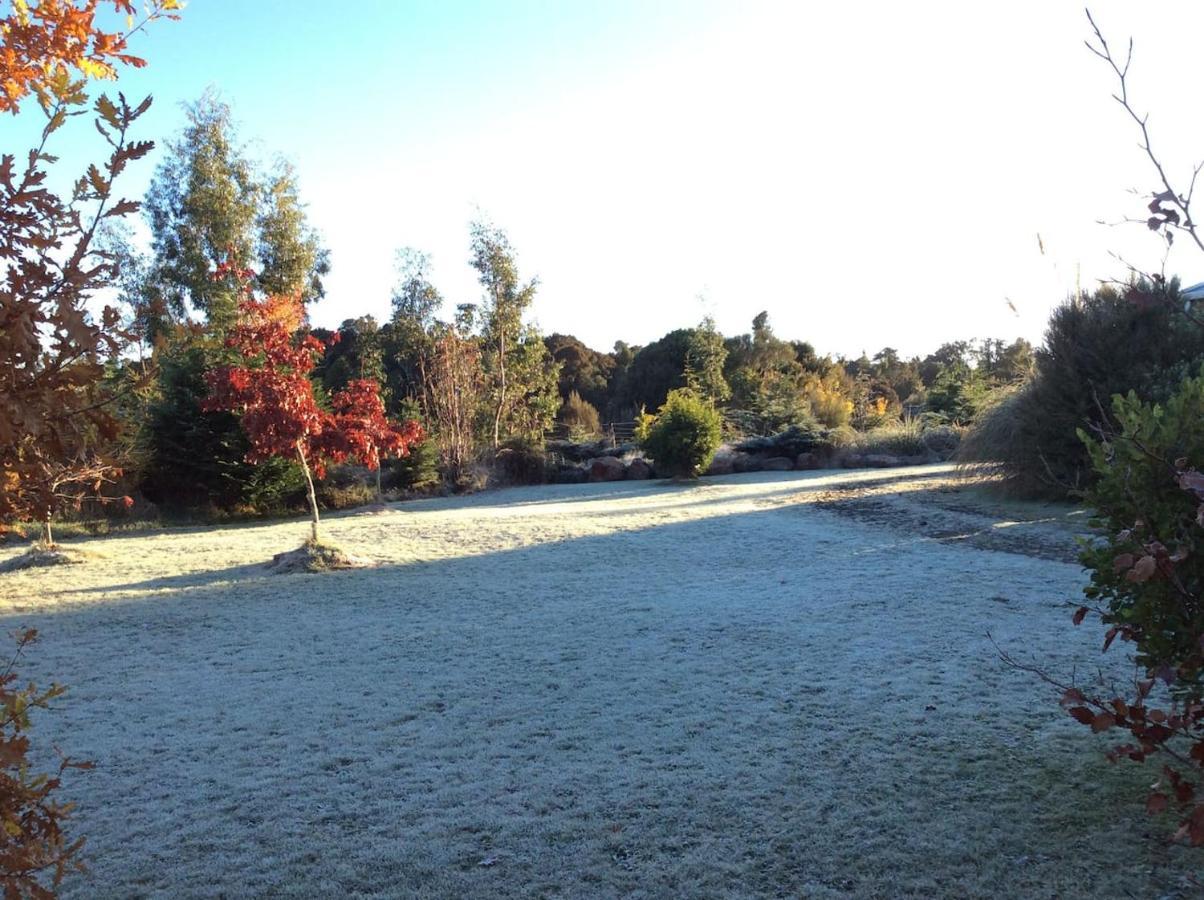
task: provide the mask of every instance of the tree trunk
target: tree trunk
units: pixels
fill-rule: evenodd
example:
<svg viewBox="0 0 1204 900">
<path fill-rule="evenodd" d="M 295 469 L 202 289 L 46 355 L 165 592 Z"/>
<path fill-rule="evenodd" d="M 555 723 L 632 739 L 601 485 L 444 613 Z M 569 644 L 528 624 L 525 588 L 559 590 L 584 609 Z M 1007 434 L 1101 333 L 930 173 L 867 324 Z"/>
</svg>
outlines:
<svg viewBox="0 0 1204 900">
<path fill-rule="evenodd" d="M 500 385 L 498 405 L 495 417 L 493 443 L 496 452 L 500 443 L 500 423 L 505 405 L 506 393 L 505 340 L 505 322 L 502 318 L 498 309 L 498 294 L 495 286 L 494 297 L 494 314 L 495 320 L 498 324 L 498 336 L 499 354 L 498 358 L 500 379 Z"/>
<path fill-rule="evenodd" d="M 54 546 L 52 534 L 50 517 L 47 515 L 42 524 L 43 536 L 42 540 L 45 547 L 48 549 Z"/>
<path fill-rule="evenodd" d="M 381 472 L 382 466 L 379 460 L 376 470 L 376 502 L 382 502 L 382 477 Z"/>
<path fill-rule="evenodd" d="M 307 494 L 311 512 L 311 538 L 313 543 L 317 545 L 319 538 L 319 514 L 314 485 L 310 470 L 300 440 L 297 444 L 298 457 L 307 483 Z"/>
</svg>

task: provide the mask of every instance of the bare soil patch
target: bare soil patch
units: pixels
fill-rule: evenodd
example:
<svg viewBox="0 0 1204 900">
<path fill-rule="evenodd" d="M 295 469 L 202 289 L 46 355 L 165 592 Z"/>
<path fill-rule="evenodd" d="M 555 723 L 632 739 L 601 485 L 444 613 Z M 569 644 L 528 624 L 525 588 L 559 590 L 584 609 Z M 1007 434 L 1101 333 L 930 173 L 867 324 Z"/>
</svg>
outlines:
<svg viewBox="0 0 1204 900">
<path fill-rule="evenodd" d="M 1040 559 L 1071 563 L 1078 561 L 1078 539 L 1090 536 L 1087 511 L 1069 504 L 1031 503 L 1008 500 L 992 493 L 990 479 L 965 479 L 950 471 L 918 478 L 889 479 L 864 482 L 850 481 L 814 496 L 817 507 L 873 527 L 888 528 L 945 543 L 961 543 L 981 549 L 1017 553 Z"/>
</svg>

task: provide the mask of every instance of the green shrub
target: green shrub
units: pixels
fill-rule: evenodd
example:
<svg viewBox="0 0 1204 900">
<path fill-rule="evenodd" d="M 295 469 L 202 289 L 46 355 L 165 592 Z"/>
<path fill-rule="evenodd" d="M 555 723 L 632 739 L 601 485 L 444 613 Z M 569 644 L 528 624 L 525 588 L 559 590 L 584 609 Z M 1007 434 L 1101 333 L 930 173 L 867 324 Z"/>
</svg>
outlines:
<svg viewBox="0 0 1204 900">
<path fill-rule="evenodd" d="M 1097 478 L 1086 495 L 1103 538 L 1085 546 L 1080 558 L 1092 577 L 1084 593 L 1088 602 L 1073 615 L 1077 625 L 1094 611 L 1108 628 L 1103 644 L 1105 652 L 1117 637 L 1133 645 L 1140 670 L 1127 689 L 1101 680 L 1063 685 L 1063 705 L 1071 716 L 1094 732 L 1121 731 L 1127 742 L 1113 745 L 1108 758 L 1142 761 L 1163 752 L 1161 772 L 1147 799 L 1147 810 L 1153 814 L 1176 805 L 1181 819 L 1176 838 L 1186 837 L 1192 845 L 1204 844 L 1204 786 L 1200 761 L 1204 759 L 1204 662 L 1204 603 L 1204 472 L 1204 374 L 1182 383 L 1163 405 L 1140 402 L 1135 392 L 1113 398 L 1111 410 L 1116 428 L 1104 426 L 1094 438 L 1079 430 Z M 1160 680 L 1168 689 L 1154 689 Z"/>
<path fill-rule="evenodd" d="M 564 428 L 569 438 L 575 441 L 581 441 L 594 437 L 600 433 L 601 429 L 600 417 L 597 409 L 591 404 L 583 399 L 577 391 L 572 390 L 557 414 L 557 420 Z"/>
<path fill-rule="evenodd" d="M 1104 441 L 1080 432 L 1098 479 L 1085 496 L 1096 517 L 1093 524 L 1103 529 L 1106 539 L 1083 550 L 1082 561 L 1092 574 L 1086 596 L 1107 607 L 1105 621 L 1134 630 L 1138 663 L 1152 670 L 1168 666 L 1176 671 L 1180 685 L 1190 684 L 1199 695 L 1201 669 L 1204 665 L 1200 637 L 1204 632 L 1204 605 L 1185 601 L 1184 590 L 1197 598 L 1204 589 L 1204 534 L 1196 518 L 1200 502 L 1180 485 L 1176 469 L 1204 466 L 1204 375 L 1186 380 L 1164 405 L 1144 403 L 1133 392 L 1113 399 L 1112 410 L 1119 431 Z M 1147 578 L 1134 574 L 1137 560 L 1160 554 L 1149 549 L 1156 541 L 1178 558 L 1169 568 L 1160 562 Z"/>
<path fill-rule="evenodd" d="M 721 418 L 715 407 L 687 389 L 671 391 L 654 418 L 644 415 L 637 424 L 637 438 L 643 450 L 655 461 L 658 471 L 676 477 L 694 477 L 708 466 L 721 442 Z"/>
<path fill-rule="evenodd" d="M 280 512 L 304 500 L 305 482 L 299 466 L 293 461 L 273 458 L 258 466 L 245 462 L 250 446 L 236 417 L 226 412 L 202 412 L 201 401 L 209 394 L 203 376 L 223 358 L 212 346 L 198 344 L 162 354 L 156 394 L 149 403 L 140 442 L 146 457 L 140 488 L 148 499 L 172 513 L 202 510 L 229 511 L 240 509 L 264 514 Z"/>
<path fill-rule="evenodd" d="M 494 458 L 490 480 L 493 484 L 502 486 L 542 484 L 555 481 L 556 468 L 542 448 L 533 446 L 521 440 L 512 440 L 506 442 L 497 452 Z"/>
<path fill-rule="evenodd" d="M 411 447 L 408 455 L 396 459 L 388 460 L 384 463 L 385 470 L 382 481 L 385 489 L 424 493 L 434 491 L 442 486 L 443 480 L 438 469 L 439 453 L 437 442 L 428 438 Z"/>
<path fill-rule="evenodd" d="M 928 388 L 926 404 L 928 412 L 940 422 L 955 425 L 965 425 L 972 421 L 988 400 L 990 393 L 989 385 L 980 372 L 962 361 L 955 364 L 943 366 L 932 385 Z"/>
<path fill-rule="evenodd" d="M 1083 444 L 1076 437 L 1077 429 L 1105 423 L 1108 398 L 1132 390 L 1152 401 L 1164 400 L 1178 382 L 1167 375 L 1204 353 L 1204 332 L 1181 315 L 1176 282 L 1163 286 L 1135 285 L 1124 294 L 1106 287 L 1078 302 L 1068 301 L 1053 311 L 1042 346 L 1036 353 L 1036 374 L 1019 386 L 996 392 L 973 421 L 956 458 L 971 468 L 985 466 L 999 470 L 1009 491 L 1017 495 L 1062 497 L 1085 489 L 1093 479 L 1091 463 Z"/>
</svg>

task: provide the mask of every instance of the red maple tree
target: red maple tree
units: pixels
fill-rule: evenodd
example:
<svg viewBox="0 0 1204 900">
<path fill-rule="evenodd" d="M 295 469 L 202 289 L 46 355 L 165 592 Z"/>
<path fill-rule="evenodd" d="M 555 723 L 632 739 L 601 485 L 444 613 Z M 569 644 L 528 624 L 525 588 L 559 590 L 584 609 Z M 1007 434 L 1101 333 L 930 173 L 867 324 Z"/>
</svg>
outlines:
<svg viewBox="0 0 1204 900">
<path fill-rule="evenodd" d="M 377 383 L 368 379 L 355 380 L 333 396 L 330 411 L 320 407 L 309 375 L 326 348 L 313 334 L 297 334 L 305 316 L 299 296 L 280 296 L 256 299 L 248 290 L 240 304 L 240 317 L 227 336 L 226 345 L 240 358 L 235 363 L 218 367 L 205 376 L 210 392 L 202 407 L 209 411 L 229 411 L 240 415 L 242 427 L 251 446 L 246 461 L 256 463 L 273 457 L 297 459 L 305 476 L 311 515 L 311 540 L 318 544 L 319 513 L 312 476 L 323 477 L 328 464 L 354 460 L 376 471 L 384 454 L 403 456 L 422 439 L 422 428 L 415 420 L 397 424 L 387 419 Z"/>
</svg>

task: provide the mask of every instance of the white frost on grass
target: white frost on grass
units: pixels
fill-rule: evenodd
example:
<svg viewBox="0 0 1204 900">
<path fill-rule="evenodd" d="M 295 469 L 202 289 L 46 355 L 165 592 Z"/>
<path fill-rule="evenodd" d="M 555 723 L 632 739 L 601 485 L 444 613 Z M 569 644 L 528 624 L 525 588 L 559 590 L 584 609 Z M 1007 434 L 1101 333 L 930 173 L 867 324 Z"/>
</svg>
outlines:
<svg viewBox="0 0 1204 900">
<path fill-rule="evenodd" d="M 1062 672 L 1097 670 L 1099 629 L 1072 628 L 1065 605 L 1084 581 L 1078 567 L 869 527 L 810 505 L 812 495 L 847 481 L 922 475 L 923 471 L 772 473 L 709 479 L 691 487 L 648 482 L 530 488 L 395 506 L 385 513 L 330 517 L 324 536 L 377 566 L 318 575 L 271 575 L 261 564 L 305 537 L 304 522 L 162 532 L 87 541 L 102 557 L 86 565 L 15 573 L 0 577 L 0 612 L 6 626 L 34 625 L 43 635 L 22 675 L 69 684 L 69 696 L 36 726 L 37 738 L 99 765 L 68 780 L 93 873 L 65 883 L 67 897 L 371 896 L 634 897 L 1048 897 L 1175 896 L 1200 857 L 1144 837 L 1167 824 L 1146 821 L 1139 804 L 1153 771 L 1103 763 L 1104 740 L 1065 720 L 1049 691 L 999 662 L 986 636 Z"/>
</svg>

